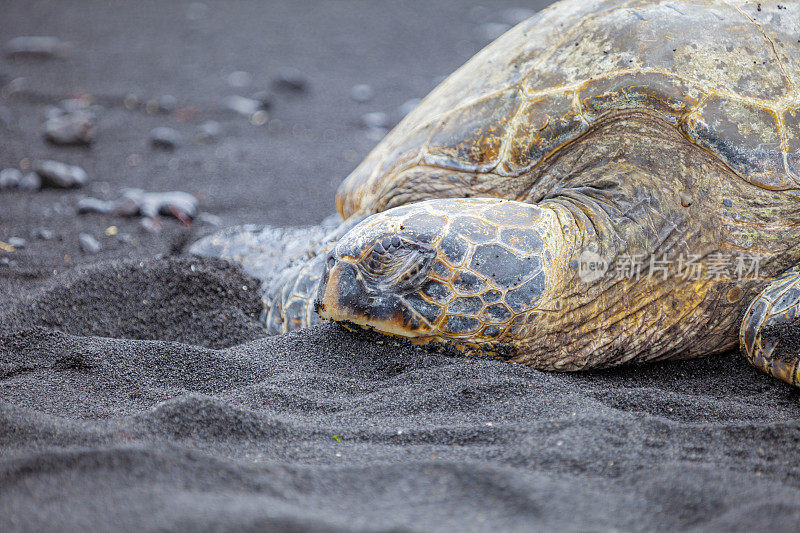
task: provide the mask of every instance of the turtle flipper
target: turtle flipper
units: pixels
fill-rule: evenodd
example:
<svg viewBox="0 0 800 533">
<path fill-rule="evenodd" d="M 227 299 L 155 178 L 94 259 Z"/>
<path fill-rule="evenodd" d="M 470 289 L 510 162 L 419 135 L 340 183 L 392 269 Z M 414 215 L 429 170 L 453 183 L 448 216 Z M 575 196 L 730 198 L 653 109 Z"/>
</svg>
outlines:
<svg viewBox="0 0 800 533">
<path fill-rule="evenodd" d="M 270 334 L 279 334 L 316 324 L 321 320 L 314 310 L 313 301 L 318 283 L 325 269 L 324 259 L 327 252 L 343 234 L 360 220 L 357 216 L 345 222 L 330 217 L 318 226 L 291 228 L 283 228 L 248 226 L 229 228 L 199 240 L 191 245 L 189 253 L 200 256 L 222 258 L 238 264 L 249 274 L 261 282 L 260 289 L 264 306 L 261 319 Z"/>
<path fill-rule="evenodd" d="M 782 275 L 766 287 L 751 304 L 745 313 L 740 331 L 740 340 L 741 350 L 751 363 L 770 375 L 795 386 L 800 386 L 800 267 L 796 267 Z"/>
</svg>

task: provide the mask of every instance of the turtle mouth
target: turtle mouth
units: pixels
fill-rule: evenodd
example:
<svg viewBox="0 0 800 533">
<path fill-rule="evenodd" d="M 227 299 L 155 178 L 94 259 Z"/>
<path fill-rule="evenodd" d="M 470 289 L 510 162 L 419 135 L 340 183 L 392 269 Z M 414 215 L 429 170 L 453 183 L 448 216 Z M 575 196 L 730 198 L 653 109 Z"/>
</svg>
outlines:
<svg viewBox="0 0 800 533">
<path fill-rule="evenodd" d="M 369 254 L 356 261 L 340 257 L 334 251 L 329 255 L 325 272 L 319 286 L 315 302 L 315 309 L 322 319 L 348 322 L 385 333 L 408 337 L 422 337 L 430 334 L 434 329 L 427 319 L 406 302 L 406 296 L 417 289 L 426 279 L 435 258 L 435 252 L 426 246 L 407 242 L 400 242 L 395 238 L 394 244 L 386 239 L 377 242 Z"/>
</svg>

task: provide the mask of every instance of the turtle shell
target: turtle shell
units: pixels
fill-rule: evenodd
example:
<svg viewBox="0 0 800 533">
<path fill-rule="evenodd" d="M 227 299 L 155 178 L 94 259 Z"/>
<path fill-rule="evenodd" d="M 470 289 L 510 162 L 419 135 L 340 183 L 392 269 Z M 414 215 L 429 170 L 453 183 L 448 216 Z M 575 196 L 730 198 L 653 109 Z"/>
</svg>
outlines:
<svg viewBox="0 0 800 533">
<path fill-rule="evenodd" d="M 517 26 L 484 49 L 443 82 L 378 145 L 342 184 L 337 195 L 337 206 L 342 216 L 379 211 L 391 206 L 427 198 L 472 195 L 514 197 L 513 179 L 526 173 L 596 124 L 625 112 L 646 112 L 677 128 L 687 139 L 713 154 L 749 183 L 771 190 L 800 189 L 800 2 L 727 0 L 562 0 Z"/>
</svg>

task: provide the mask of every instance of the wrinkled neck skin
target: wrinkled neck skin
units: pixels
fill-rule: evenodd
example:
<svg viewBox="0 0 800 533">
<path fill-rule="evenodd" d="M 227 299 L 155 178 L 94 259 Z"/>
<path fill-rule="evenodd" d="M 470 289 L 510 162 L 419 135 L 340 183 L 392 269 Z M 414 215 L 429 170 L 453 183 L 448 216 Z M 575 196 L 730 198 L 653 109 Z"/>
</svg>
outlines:
<svg viewBox="0 0 800 533">
<path fill-rule="evenodd" d="M 646 115 L 622 117 L 588 133 L 546 166 L 527 200 L 559 213 L 567 231 L 577 234 L 570 262 L 577 267 L 566 274 L 552 300 L 541 302 L 542 313 L 520 334 L 520 344 L 514 359 L 543 369 L 570 370 L 668 358 L 682 358 L 721 352 L 735 347 L 741 314 L 766 281 L 795 265 L 800 258 L 800 200 L 795 191 L 772 192 L 749 183 L 704 151 L 689 142 L 671 126 Z M 582 267 L 599 256 L 609 269 L 596 279 Z M 756 260 L 758 271 L 745 272 Z"/>
<path fill-rule="evenodd" d="M 740 315 L 765 282 L 800 261 L 800 212 L 797 191 L 774 192 L 753 185 L 678 133 L 674 126 L 644 113 L 626 114 L 595 128 L 523 176 L 505 179 L 502 190 L 520 190 L 515 201 L 492 199 L 459 199 L 426 201 L 378 213 L 354 228 L 335 247 L 316 302 L 323 318 L 345 321 L 425 343 L 438 343 L 465 351 L 488 353 L 543 369 L 567 371 L 641 361 L 712 354 L 736 347 Z"/>
</svg>

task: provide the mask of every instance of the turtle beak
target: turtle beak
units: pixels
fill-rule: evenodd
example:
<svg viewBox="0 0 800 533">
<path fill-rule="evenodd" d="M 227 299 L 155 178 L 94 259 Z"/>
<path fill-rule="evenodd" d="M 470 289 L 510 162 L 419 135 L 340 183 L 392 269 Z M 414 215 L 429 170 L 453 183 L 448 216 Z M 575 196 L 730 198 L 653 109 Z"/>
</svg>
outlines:
<svg viewBox="0 0 800 533">
<path fill-rule="evenodd" d="M 368 290 L 359 275 L 355 264 L 345 259 L 339 259 L 332 253 L 328 258 L 326 270 L 320 282 L 315 301 L 315 309 L 322 319 L 355 324 L 384 333 L 408 337 L 419 337 L 429 333 L 429 328 L 422 324 L 400 296 L 390 292 L 378 294 Z"/>
</svg>

